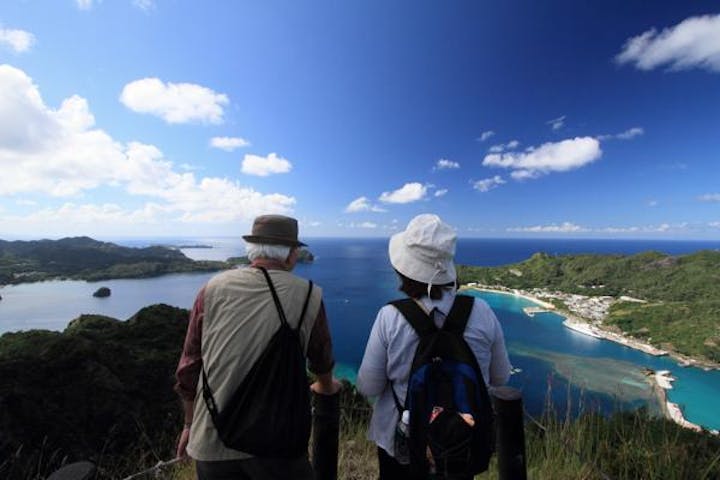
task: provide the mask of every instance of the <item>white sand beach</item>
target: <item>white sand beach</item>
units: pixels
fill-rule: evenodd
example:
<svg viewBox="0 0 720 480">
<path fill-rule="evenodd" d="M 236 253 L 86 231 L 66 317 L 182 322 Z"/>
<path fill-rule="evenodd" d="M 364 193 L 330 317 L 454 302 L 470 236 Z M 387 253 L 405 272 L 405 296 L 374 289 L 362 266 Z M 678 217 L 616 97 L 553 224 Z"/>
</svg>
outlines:
<svg viewBox="0 0 720 480">
<path fill-rule="evenodd" d="M 606 339 L 651 355 L 658 356 L 667 355 L 669 352 L 657 348 L 644 342 L 605 329 L 600 325 L 591 323 L 580 317 L 574 315 L 566 311 L 556 311 L 555 305 L 541 299 L 525 291 L 514 289 L 499 289 L 473 283 L 461 286 L 461 289 L 472 289 L 476 290 L 517 296 L 523 298 L 549 310 L 553 310 L 558 314 L 566 318 L 564 324 L 566 327 L 593 337 Z"/>
</svg>

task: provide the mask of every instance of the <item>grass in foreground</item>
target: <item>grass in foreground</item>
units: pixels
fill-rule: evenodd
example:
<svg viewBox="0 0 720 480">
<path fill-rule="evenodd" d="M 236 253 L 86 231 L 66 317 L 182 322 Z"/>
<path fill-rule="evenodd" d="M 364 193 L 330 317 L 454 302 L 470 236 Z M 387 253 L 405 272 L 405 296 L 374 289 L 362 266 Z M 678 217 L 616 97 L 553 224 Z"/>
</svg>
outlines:
<svg viewBox="0 0 720 480">
<path fill-rule="evenodd" d="M 688 480 L 708 480 L 720 478 L 720 438 L 706 433 L 701 434 L 682 428 L 667 420 L 650 416 L 643 409 L 635 412 L 618 413 L 609 418 L 594 414 L 586 414 L 574 420 L 547 415 L 537 424 L 527 421 L 525 429 L 528 478 L 535 479 L 633 480 L 639 479 Z M 370 411 L 357 397 L 348 401 L 355 393 L 344 397 L 341 424 L 338 478 L 345 480 L 369 480 L 377 478 L 376 446 L 365 438 Z M 167 477 L 179 480 L 195 479 L 193 465 L 185 465 Z M 476 476 L 476 480 L 487 480 L 499 478 L 495 457 L 488 471 Z"/>
</svg>

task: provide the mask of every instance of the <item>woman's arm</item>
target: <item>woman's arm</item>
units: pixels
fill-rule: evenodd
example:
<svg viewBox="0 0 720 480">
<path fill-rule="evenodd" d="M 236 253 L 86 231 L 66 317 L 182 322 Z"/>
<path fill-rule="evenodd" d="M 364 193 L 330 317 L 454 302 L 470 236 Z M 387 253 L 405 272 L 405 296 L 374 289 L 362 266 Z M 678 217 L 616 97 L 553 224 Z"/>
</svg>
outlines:
<svg viewBox="0 0 720 480">
<path fill-rule="evenodd" d="M 505 344 L 503 330 L 493 311 L 493 316 L 495 327 L 495 338 L 492 345 L 491 356 L 491 360 L 489 368 L 490 378 L 488 383 L 492 386 L 501 386 L 507 383 L 510 377 L 511 366 Z"/>
<path fill-rule="evenodd" d="M 378 313 L 372 328 L 368 341 L 363 359 L 358 373 L 357 384 L 358 390 L 364 395 L 368 397 L 379 396 L 384 390 L 388 382 L 387 371 L 387 347 L 388 343 L 384 333 L 384 323 L 383 308 Z"/>
</svg>

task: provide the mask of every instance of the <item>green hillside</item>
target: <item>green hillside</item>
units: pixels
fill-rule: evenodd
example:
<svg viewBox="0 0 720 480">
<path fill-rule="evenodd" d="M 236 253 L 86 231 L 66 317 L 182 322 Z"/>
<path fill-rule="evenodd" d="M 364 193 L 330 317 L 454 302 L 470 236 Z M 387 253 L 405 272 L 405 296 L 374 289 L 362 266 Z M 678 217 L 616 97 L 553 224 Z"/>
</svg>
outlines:
<svg viewBox="0 0 720 480">
<path fill-rule="evenodd" d="M 84 315 L 72 321 L 63 332 L 35 331 L 7 333 L 0 338 L 0 479 L 16 480 L 45 478 L 64 463 L 89 460 L 99 465 L 99 479 L 118 479 L 171 458 L 182 420 L 180 403 L 172 389 L 173 377 L 187 327 L 188 311 L 164 305 L 154 305 L 142 309 L 126 322 L 95 315 Z M 556 419 L 549 406 L 548 414 L 540 419 L 543 428 L 531 422 L 526 425 L 527 462 L 529 478 L 546 479 L 661 479 L 694 480 L 720 478 L 720 439 L 709 434 L 690 431 L 662 418 L 651 417 L 643 410 L 604 417 L 589 413 L 575 419 L 560 411 Z M 376 447 L 366 438 L 370 407 L 349 383 L 345 383 L 341 400 L 341 424 L 339 466 L 339 479 L 369 480 L 377 477 Z M 191 479 L 196 477 L 189 464 L 165 472 L 160 478 Z M 489 472 L 477 476 L 476 480 L 498 478 L 494 460 Z"/>
<path fill-rule="evenodd" d="M 192 260 L 176 249 L 159 246 L 140 248 L 123 247 L 112 243 L 98 241 L 88 237 L 74 237 L 55 240 L 21 241 L 0 241 L 0 285 L 39 281 L 62 278 L 94 281 L 115 278 L 138 278 L 156 276 L 169 273 L 200 271 L 213 271 L 233 267 L 225 262 Z"/>
<path fill-rule="evenodd" d="M 540 288 L 590 296 L 608 295 L 618 297 L 625 295 L 645 300 L 649 303 L 617 302 L 611 309 L 605 324 L 616 326 L 629 335 L 646 340 L 662 348 L 720 363 L 720 251 L 700 251 L 689 255 L 672 256 L 657 252 L 647 252 L 631 256 L 617 255 L 567 255 L 559 256 L 537 253 L 524 262 L 498 267 L 459 266 L 458 272 L 461 283 L 476 282 L 484 284 L 520 289 Z"/>
</svg>

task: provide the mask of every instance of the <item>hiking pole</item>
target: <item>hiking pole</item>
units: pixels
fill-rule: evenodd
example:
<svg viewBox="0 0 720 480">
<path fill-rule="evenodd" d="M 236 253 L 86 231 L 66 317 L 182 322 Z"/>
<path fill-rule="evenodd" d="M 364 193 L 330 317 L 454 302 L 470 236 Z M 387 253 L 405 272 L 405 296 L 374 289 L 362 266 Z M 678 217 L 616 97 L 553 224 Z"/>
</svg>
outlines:
<svg viewBox="0 0 720 480">
<path fill-rule="evenodd" d="M 313 392 L 313 415 L 312 464 L 317 480 L 337 480 L 339 430 L 340 392 L 330 395 L 319 394 Z"/>
<path fill-rule="evenodd" d="M 167 461 L 162 461 L 158 462 L 155 466 L 131 475 L 124 478 L 123 480 L 130 480 L 149 474 L 154 474 L 159 473 L 160 469 L 164 467 L 172 465 L 184 460 L 178 457 Z"/>
<path fill-rule="evenodd" d="M 524 431 L 522 397 L 520 390 L 506 386 L 493 388 L 491 393 L 496 416 L 496 445 L 498 460 L 498 480 L 526 480 L 527 476 L 526 467 Z"/>
</svg>

